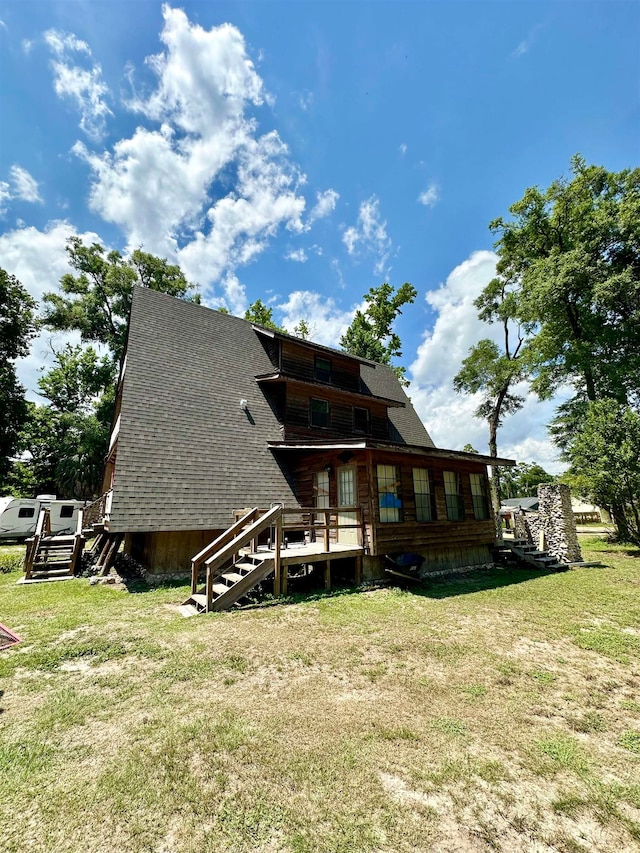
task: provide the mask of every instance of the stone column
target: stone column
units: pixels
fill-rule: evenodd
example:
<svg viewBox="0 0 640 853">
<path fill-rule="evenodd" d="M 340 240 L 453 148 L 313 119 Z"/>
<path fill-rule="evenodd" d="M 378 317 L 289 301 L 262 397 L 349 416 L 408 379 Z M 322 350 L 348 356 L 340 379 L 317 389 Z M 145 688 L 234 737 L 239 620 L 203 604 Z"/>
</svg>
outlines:
<svg viewBox="0 0 640 853">
<path fill-rule="evenodd" d="M 575 521 L 571 505 L 570 488 L 564 484 L 540 484 L 538 488 L 539 508 L 538 512 L 540 529 L 544 537 L 545 550 L 551 555 L 564 562 L 580 561 L 582 558 L 577 536 Z"/>
</svg>

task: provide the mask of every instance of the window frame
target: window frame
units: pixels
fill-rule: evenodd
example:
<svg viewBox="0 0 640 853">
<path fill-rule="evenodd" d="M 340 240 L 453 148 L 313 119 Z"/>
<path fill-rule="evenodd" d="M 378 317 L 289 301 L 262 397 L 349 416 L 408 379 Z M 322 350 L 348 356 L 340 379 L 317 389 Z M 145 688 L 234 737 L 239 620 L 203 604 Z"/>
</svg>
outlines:
<svg viewBox="0 0 640 853">
<path fill-rule="evenodd" d="M 314 379 L 319 382 L 332 383 L 332 360 L 324 356 L 314 355 Z M 328 365 L 328 369 L 319 366 L 319 362 L 323 362 Z"/>
<path fill-rule="evenodd" d="M 331 423 L 331 413 L 329 401 L 321 398 L 311 397 L 309 400 L 309 424 L 311 428 L 318 429 L 330 429 Z M 326 405 L 326 424 L 314 423 L 314 414 L 318 414 L 318 410 L 314 411 L 314 403 L 320 403 Z"/>
<path fill-rule="evenodd" d="M 376 467 L 376 480 L 378 495 L 378 514 L 380 523 L 400 523 L 404 520 L 403 515 L 404 507 L 402 497 L 401 466 L 378 463 Z M 386 473 L 381 476 L 381 469 L 392 469 L 393 476 Z M 390 499 L 386 502 L 393 505 L 382 506 L 382 502 L 385 495 Z"/>
<path fill-rule="evenodd" d="M 489 520 L 491 517 L 488 495 L 487 481 L 486 476 L 481 473 L 474 472 L 469 474 L 469 478 L 472 501 L 474 517 L 477 520 Z M 480 491 L 476 493 L 474 490 L 474 478 L 477 478 L 476 483 L 479 487 Z"/>
<path fill-rule="evenodd" d="M 412 474 L 416 512 L 416 521 L 423 523 L 428 523 L 437 521 L 437 508 L 432 469 L 421 467 L 412 467 Z M 425 472 L 427 491 L 418 491 L 417 486 L 423 485 L 417 481 L 416 474 Z M 426 501 L 419 500 L 419 498 L 426 498 Z M 429 517 L 419 517 L 423 514 Z"/>
<path fill-rule="evenodd" d="M 352 406 L 352 412 L 353 432 L 358 434 L 369 435 L 371 430 L 370 425 L 370 412 L 368 408 L 359 406 Z M 356 411 L 364 412 L 366 416 L 366 425 L 364 430 L 356 428 Z"/>
<path fill-rule="evenodd" d="M 27 519 L 35 517 L 35 507 L 18 507 L 18 519 Z"/>
<path fill-rule="evenodd" d="M 321 470 L 313 473 L 313 499 L 314 507 L 318 509 L 325 509 L 330 507 L 330 477 L 329 472 L 325 470 Z M 323 485 L 319 484 L 321 478 L 323 481 Z M 326 490 L 325 492 L 324 484 L 326 484 Z"/>
<path fill-rule="evenodd" d="M 443 479 L 447 517 L 447 520 L 457 522 L 464 521 L 466 517 L 462 487 L 462 479 L 459 471 L 443 471 Z M 454 493 L 447 490 L 447 474 L 455 478 L 456 489 Z"/>
<path fill-rule="evenodd" d="M 60 507 L 60 518 L 70 519 L 73 518 L 75 507 L 72 505 L 64 505 Z"/>
</svg>

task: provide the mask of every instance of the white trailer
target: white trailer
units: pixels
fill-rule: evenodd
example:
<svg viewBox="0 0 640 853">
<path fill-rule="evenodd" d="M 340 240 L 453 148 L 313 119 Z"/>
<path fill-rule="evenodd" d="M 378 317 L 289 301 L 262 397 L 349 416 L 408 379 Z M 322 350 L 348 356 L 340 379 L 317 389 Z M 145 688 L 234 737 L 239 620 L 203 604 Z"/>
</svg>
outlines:
<svg viewBox="0 0 640 853">
<path fill-rule="evenodd" d="M 12 539 L 23 540 L 34 534 L 40 510 L 43 506 L 50 509 L 51 534 L 74 533 L 76 527 L 78 510 L 84 506 L 84 502 L 71 500 L 58 500 L 55 495 L 39 495 L 34 499 L 6 497 L 0 497 L 0 540 Z"/>
</svg>

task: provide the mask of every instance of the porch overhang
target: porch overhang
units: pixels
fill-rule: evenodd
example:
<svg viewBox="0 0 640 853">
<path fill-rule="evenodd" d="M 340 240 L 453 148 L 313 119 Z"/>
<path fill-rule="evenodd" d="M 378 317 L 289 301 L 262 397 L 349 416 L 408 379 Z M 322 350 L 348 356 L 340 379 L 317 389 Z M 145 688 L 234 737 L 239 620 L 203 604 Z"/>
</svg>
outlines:
<svg viewBox="0 0 640 853">
<path fill-rule="evenodd" d="M 347 439 L 333 442 L 324 440 L 312 441 L 307 440 L 298 442 L 292 441 L 272 441 L 268 442 L 269 449 L 287 451 L 320 451 L 365 449 L 372 450 L 382 450 L 409 455 L 480 463 L 491 466 L 512 467 L 516 465 L 516 460 L 473 453 L 413 445 L 405 445 L 369 439 L 359 439 L 351 440 Z"/>
</svg>

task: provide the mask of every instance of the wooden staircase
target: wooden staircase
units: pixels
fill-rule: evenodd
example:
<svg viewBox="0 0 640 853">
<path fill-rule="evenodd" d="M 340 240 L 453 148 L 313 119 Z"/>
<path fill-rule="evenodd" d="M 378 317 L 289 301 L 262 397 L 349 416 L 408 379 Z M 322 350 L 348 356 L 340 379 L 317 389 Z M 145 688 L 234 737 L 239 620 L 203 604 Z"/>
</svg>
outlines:
<svg viewBox="0 0 640 853">
<path fill-rule="evenodd" d="M 22 583 L 42 581 L 64 580 L 73 577 L 84 547 L 85 540 L 82 532 L 83 518 L 83 512 L 79 509 L 76 530 L 74 535 L 51 535 L 50 516 L 48 508 L 41 508 L 34 536 L 27 541 L 27 546 L 24 565 L 25 574 Z"/>
<path fill-rule="evenodd" d="M 550 571 L 564 571 L 569 568 L 568 564 L 564 563 L 545 551 L 541 551 L 524 539 L 515 539 L 504 541 L 493 546 L 492 553 L 495 562 L 501 565 L 522 567 Z"/>
<path fill-rule="evenodd" d="M 243 517 L 192 559 L 192 589 L 190 597 L 181 605 L 181 612 L 186 616 L 228 609 L 274 571 L 279 572 L 280 547 L 282 536 L 282 505 L 276 505 L 260 516 L 257 507 L 250 510 Z M 275 543 L 274 556 L 262 557 L 257 551 L 257 537 L 263 531 L 271 527 L 275 528 Z M 206 579 L 204 587 L 198 589 L 199 573 L 206 567 Z"/>
</svg>

